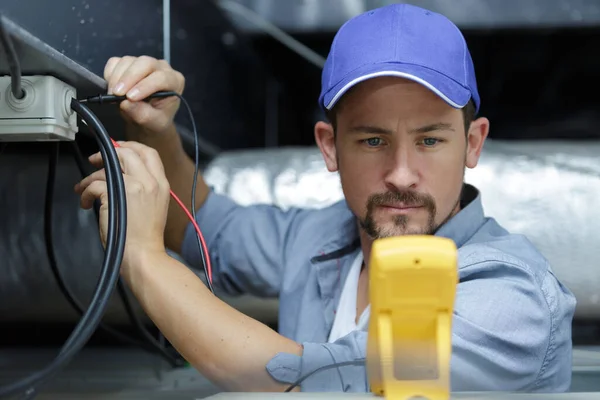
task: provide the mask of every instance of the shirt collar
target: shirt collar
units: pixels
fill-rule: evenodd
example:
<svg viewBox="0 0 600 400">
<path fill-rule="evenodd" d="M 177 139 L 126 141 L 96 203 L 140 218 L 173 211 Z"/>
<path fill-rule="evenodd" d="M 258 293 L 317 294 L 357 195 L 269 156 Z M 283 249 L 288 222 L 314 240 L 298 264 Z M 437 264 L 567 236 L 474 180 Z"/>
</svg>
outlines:
<svg viewBox="0 0 600 400">
<path fill-rule="evenodd" d="M 464 184 L 461 196 L 461 210 L 438 229 L 435 235 L 453 240 L 458 248 L 464 245 L 477 231 L 483 223 L 485 219 L 480 191 L 475 187 L 469 184 Z M 321 248 L 319 254 L 315 255 L 311 260 L 312 264 L 339 258 L 351 253 L 360 247 L 360 242 L 356 219 L 344 202 L 347 210 L 347 215 L 342 220 L 341 226 L 337 235 L 333 235 Z"/>
<path fill-rule="evenodd" d="M 464 184 L 461 199 L 461 209 L 458 213 L 439 228 L 435 235 L 453 240 L 458 248 L 462 247 L 478 230 L 484 222 L 485 218 L 481 199 L 481 195 L 478 189 L 469 184 Z"/>
</svg>

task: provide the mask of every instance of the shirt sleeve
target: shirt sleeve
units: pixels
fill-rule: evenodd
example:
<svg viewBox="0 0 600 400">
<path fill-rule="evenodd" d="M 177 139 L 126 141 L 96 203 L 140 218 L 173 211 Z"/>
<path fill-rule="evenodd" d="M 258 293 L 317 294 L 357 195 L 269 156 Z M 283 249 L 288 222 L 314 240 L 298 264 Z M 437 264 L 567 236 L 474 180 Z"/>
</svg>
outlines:
<svg viewBox="0 0 600 400">
<path fill-rule="evenodd" d="M 288 251 L 294 240 L 298 221 L 307 210 L 296 208 L 284 210 L 272 205 L 261 205 L 243 206 L 236 203 L 229 197 L 210 191 L 205 203 L 197 211 L 196 220 L 205 240 L 211 260 L 214 286 L 229 295 L 250 294 L 265 297 L 274 297 L 278 295 L 282 277 L 282 271 Z M 201 260 L 197 242 L 195 228 L 189 223 L 183 240 L 181 255 L 186 262 L 194 268 L 201 268 Z"/>
<path fill-rule="evenodd" d="M 367 331 L 354 331 L 332 343 L 303 343 L 303 352 L 302 356 L 285 353 L 278 353 L 267 365 L 267 370 L 274 379 L 283 383 L 294 384 L 297 380 L 311 374 L 299 384 L 301 391 L 310 392 L 369 392 L 369 387 L 365 365 L 361 362 L 366 359 L 366 351 Z M 326 369 L 313 373 L 318 369 L 333 364 L 357 360 L 357 365 L 347 365 Z"/>
<path fill-rule="evenodd" d="M 477 263 L 468 267 L 466 278 L 459 283 L 457 290 L 457 300 L 453 318 L 452 353 L 450 368 L 451 391 L 499 391 L 562 392 L 569 390 L 571 378 L 571 354 L 570 329 L 574 303 L 573 298 L 550 273 L 541 282 L 521 266 L 493 261 Z M 278 354 L 267 365 L 267 370 L 276 381 L 291 384 L 321 367 L 335 363 L 366 358 L 367 331 L 355 331 L 333 343 L 303 343 L 304 351 L 302 355 Z M 366 392 L 370 391 L 366 367 L 360 366 L 347 366 L 319 371 L 302 382 L 300 386 L 302 391 L 329 391 Z"/>
<path fill-rule="evenodd" d="M 504 257 L 502 261 L 480 261 L 467 266 L 458 288 L 453 323 L 453 353 L 451 363 L 451 382 L 453 391 L 496 391 L 563 392 L 569 389 L 571 381 L 572 357 L 571 325 L 575 307 L 575 300 L 571 293 L 556 279 L 546 265 L 540 265 L 537 273 L 533 272 L 528 265 L 516 259 Z"/>
</svg>

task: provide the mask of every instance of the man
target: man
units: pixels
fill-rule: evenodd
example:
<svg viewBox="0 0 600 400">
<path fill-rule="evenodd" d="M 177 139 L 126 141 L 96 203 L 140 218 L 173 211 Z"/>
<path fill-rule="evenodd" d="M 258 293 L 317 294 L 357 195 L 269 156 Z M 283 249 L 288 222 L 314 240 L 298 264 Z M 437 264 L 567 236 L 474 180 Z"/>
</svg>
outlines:
<svg viewBox="0 0 600 400">
<path fill-rule="evenodd" d="M 161 89 L 183 92 L 184 78 L 165 63 L 148 57 L 110 59 L 104 72 L 111 92 L 129 97 L 121 106 L 128 123 L 128 139 L 118 151 L 123 164 L 129 207 L 128 239 L 122 273 L 150 317 L 180 352 L 205 376 L 228 391 L 282 391 L 298 378 L 322 366 L 365 357 L 370 247 L 375 238 L 409 234 L 433 234 L 453 239 L 459 249 L 459 277 L 453 323 L 452 390 L 567 391 L 571 377 L 571 323 L 576 303 L 571 293 L 557 281 L 545 259 L 524 236 L 510 234 L 484 213 L 478 189 L 463 183 L 465 167 L 475 168 L 490 126 L 487 118 L 475 118 L 480 105 L 473 64 L 465 40 L 456 26 L 440 14 L 399 3 L 370 11 L 347 22 L 336 35 L 323 74 L 320 102 L 331 122 L 317 122 L 314 135 L 329 171 L 339 173 L 346 200 L 320 210 L 294 209 L 284 211 L 270 205 L 241 206 L 214 192 L 201 180 L 197 194 L 198 222 L 206 238 L 214 269 L 214 284 L 229 294 L 247 293 L 280 299 L 279 333 L 241 314 L 213 296 L 195 275 L 165 252 L 165 246 L 181 253 L 193 266 L 201 265 L 192 227 L 174 202 L 169 203 L 169 187 L 183 199 L 189 198 L 194 165 L 184 151 L 172 121 L 179 104 L 174 98 L 148 103 L 138 101 Z M 363 366 L 347 366 L 316 373 L 301 384 L 304 391 L 370 391 Z M 102 170 L 83 180 L 77 187 L 84 208 L 90 208 L 94 199 L 100 198 L 106 211 L 106 188 Z M 97 154 L 90 158 L 100 168 L 101 157 Z M 106 232 L 106 215 L 104 211 L 101 231 Z"/>
</svg>

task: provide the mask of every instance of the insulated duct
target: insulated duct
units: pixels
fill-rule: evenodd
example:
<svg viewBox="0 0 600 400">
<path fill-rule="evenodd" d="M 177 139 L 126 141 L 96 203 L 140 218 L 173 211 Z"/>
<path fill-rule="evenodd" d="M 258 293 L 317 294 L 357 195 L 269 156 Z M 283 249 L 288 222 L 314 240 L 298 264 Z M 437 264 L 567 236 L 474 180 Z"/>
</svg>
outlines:
<svg viewBox="0 0 600 400">
<path fill-rule="evenodd" d="M 600 194 L 600 142 L 513 142 L 487 141 L 478 167 L 467 171 L 466 180 L 480 188 L 486 213 L 494 217 L 509 230 L 527 235 L 550 261 L 556 274 L 575 294 L 578 300 L 576 319 L 600 319 L 600 253 L 595 235 L 600 224 L 600 211 L 594 204 Z M 47 156 L 43 153 L 26 157 L 21 153 L 6 152 L 0 156 L 0 169 L 5 172 L 0 177 L 0 290 L 0 321 L 44 321 L 53 322 L 76 321 L 78 316 L 70 308 L 58 290 L 46 259 L 43 234 L 43 198 L 46 174 Z M 222 153 L 205 170 L 206 179 L 218 192 L 228 194 L 241 204 L 270 203 L 286 208 L 292 206 L 323 207 L 343 198 L 337 175 L 327 172 L 318 149 L 310 147 L 251 150 Z M 58 263 L 67 283 L 81 300 L 88 301 L 96 283 L 103 255 L 99 242 L 93 213 L 81 210 L 72 186 L 79 180 L 77 168 L 68 154 L 64 154 L 58 166 L 55 205 L 54 236 Z M 270 322 L 276 318 L 276 303 L 233 299 L 230 303 L 253 316 Z M 116 295 L 107 312 L 106 322 L 127 322 L 126 315 Z"/>
<path fill-rule="evenodd" d="M 600 142 L 530 141 L 501 141 L 487 140 L 479 164 L 475 169 L 467 170 L 465 180 L 481 189 L 485 213 L 495 218 L 509 231 L 526 235 L 550 262 L 555 273 L 574 293 L 578 300 L 576 317 L 582 319 L 600 319 L 600 253 L 596 236 L 600 222 L 600 211 L 596 205 L 600 192 Z M 286 208 L 292 206 L 323 207 L 341 199 L 343 195 L 337 174 L 331 174 L 325 169 L 321 154 L 316 148 L 303 148 L 237 152 L 225 154 L 215 160 L 205 174 L 207 180 L 213 184 L 216 191 L 228 194 L 241 204 L 270 203 Z"/>
</svg>

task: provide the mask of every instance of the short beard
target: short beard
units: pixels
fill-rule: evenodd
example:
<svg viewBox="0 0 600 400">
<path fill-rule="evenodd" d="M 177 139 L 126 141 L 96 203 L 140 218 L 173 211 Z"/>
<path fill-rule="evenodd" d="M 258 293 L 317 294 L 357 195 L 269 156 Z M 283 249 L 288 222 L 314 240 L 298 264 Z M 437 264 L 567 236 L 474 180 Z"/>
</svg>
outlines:
<svg viewBox="0 0 600 400">
<path fill-rule="evenodd" d="M 364 219 L 358 219 L 362 229 L 374 240 L 397 235 L 397 229 L 387 230 L 377 226 L 373 214 L 377 206 L 402 203 L 404 206 L 415 207 L 423 207 L 428 213 L 429 217 L 427 223 L 422 228 L 411 231 L 407 231 L 409 219 L 407 215 L 396 215 L 393 220 L 395 226 L 406 235 L 414 234 L 417 235 L 431 235 L 435 233 L 441 224 L 435 225 L 436 205 L 434 200 L 431 196 L 424 194 L 420 194 L 414 191 L 408 190 L 403 190 L 372 195 L 368 200 L 367 205 L 367 213 Z"/>
</svg>

